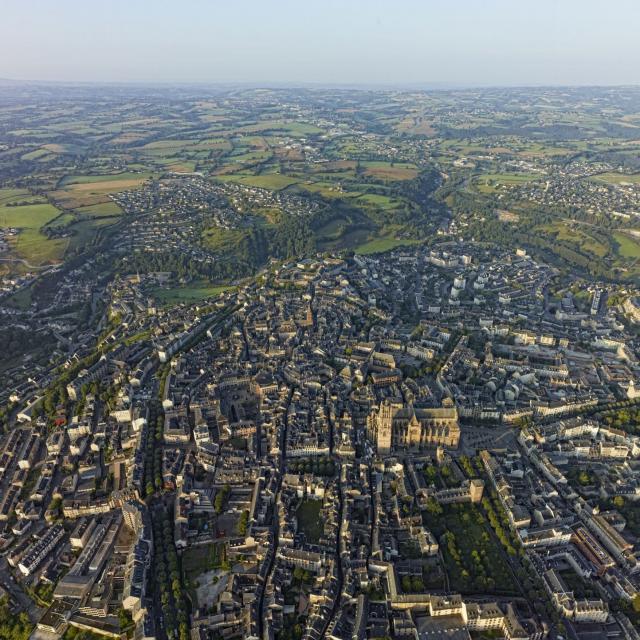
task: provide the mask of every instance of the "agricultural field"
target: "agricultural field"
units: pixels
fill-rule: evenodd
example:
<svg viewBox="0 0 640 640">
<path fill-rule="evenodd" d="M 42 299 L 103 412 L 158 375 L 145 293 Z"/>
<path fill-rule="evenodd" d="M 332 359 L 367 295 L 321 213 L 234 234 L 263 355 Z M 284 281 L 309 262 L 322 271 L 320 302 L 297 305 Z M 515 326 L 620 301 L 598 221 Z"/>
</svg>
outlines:
<svg viewBox="0 0 640 640">
<path fill-rule="evenodd" d="M 50 239 L 40 231 L 43 227 L 57 218 L 62 213 L 42 197 L 34 196 L 28 191 L 12 189 L 1 189 L 0 194 L 0 228 L 9 228 L 16 229 L 17 233 L 11 240 L 11 245 L 16 257 L 25 261 L 28 265 L 39 266 L 61 260 L 63 256 L 68 243 L 67 239 Z"/>
<path fill-rule="evenodd" d="M 0 108 L 0 122 L 7 134 L 0 142 L 0 175 L 29 174 L 29 188 L 45 195 L 48 201 L 33 201 L 29 225 L 15 245 L 38 261 L 60 260 L 111 235 L 110 228 L 127 228 L 130 222 L 111 197 L 118 192 L 142 190 L 164 178 L 185 178 L 185 203 L 189 202 L 187 179 L 203 179 L 217 185 L 245 185 L 257 191 L 240 195 L 241 210 L 218 226 L 210 217 L 184 228 L 197 228 L 199 248 L 226 259 L 238 248 L 237 266 L 216 269 L 213 274 L 194 263 L 192 277 L 215 282 L 249 274 L 245 270 L 272 257 L 281 259 L 298 250 L 379 252 L 420 240 L 430 241 L 451 222 L 462 222 L 457 234 L 507 244 L 522 243 L 533 228 L 545 235 L 539 242 L 546 258 L 562 253 L 583 263 L 615 279 L 634 278 L 635 241 L 622 229 L 616 238 L 601 219 L 640 210 L 635 186 L 640 182 L 640 142 L 636 132 L 638 108 L 631 94 L 624 106 L 596 90 L 591 102 L 578 93 L 541 90 L 513 90 L 507 103 L 499 92 L 367 92 L 245 91 L 194 97 L 175 107 L 180 99 L 143 101 L 135 95 L 65 100 L 39 108 Z M 42 226 L 53 236 L 42 248 Z M 21 183 L 9 180 L 1 187 L 12 188 Z M 606 185 L 613 195 L 593 186 Z M 571 217 L 584 224 L 567 223 Z M 248 240 L 260 244 L 249 249 Z"/>
<path fill-rule="evenodd" d="M 398 163 L 377 161 L 375 162 L 362 162 L 361 165 L 364 169 L 363 174 L 385 181 L 406 180 L 410 180 L 418 176 L 418 170 L 416 166 L 408 163 Z"/>
<path fill-rule="evenodd" d="M 126 182 L 143 180 L 149 177 L 149 174 L 142 175 L 136 172 L 122 172 L 122 173 L 99 175 L 73 175 L 65 176 L 60 182 L 60 187 L 67 187 L 71 185 L 85 185 L 104 184 L 104 188 L 111 190 L 114 184 L 121 182 Z M 90 187 L 77 187 L 78 190 L 84 190 Z"/>
<path fill-rule="evenodd" d="M 636 185 L 640 184 L 640 173 L 632 174 L 625 174 L 609 172 L 608 173 L 598 174 L 591 177 L 590 179 L 597 182 L 601 182 L 606 184 L 621 185 Z"/>
<path fill-rule="evenodd" d="M 299 182 L 297 178 L 290 176 L 273 173 L 274 174 L 250 175 L 226 175 L 221 177 L 221 179 L 264 189 L 279 191 Z"/>
<path fill-rule="evenodd" d="M 494 193 L 504 187 L 523 184 L 533 181 L 541 179 L 541 175 L 522 173 L 493 173 L 491 174 L 483 174 L 474 178 L 473 185 L 479 192 L 489 194 Z"/>
</svg>

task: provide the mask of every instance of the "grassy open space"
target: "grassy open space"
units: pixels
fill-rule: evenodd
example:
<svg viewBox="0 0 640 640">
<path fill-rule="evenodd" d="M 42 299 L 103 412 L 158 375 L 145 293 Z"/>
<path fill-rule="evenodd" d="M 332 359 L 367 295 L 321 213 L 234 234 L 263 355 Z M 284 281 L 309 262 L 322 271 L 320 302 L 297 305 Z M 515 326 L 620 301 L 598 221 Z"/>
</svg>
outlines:
<svg viewBox="0 0 640 640">
<path fill-rule="evenodd" d="M 61 181 L 60 186 L 78 185 L 100 183 L 108 183 L 112 182 L 136 180 L 148 178 L 150 174 L 143 174 L 135 172 L 120 172 L 122 173 L 95 175 L 73 175 L 65 176 Z"/>
<path fill-rule="evenodd" d="M 98 231 L 102 228 L 106 228 L 118 222 L 118 216 L 100 216 L 98 217 L 90 218 L 76 222 L 71 227 L 73 234 L 68 240 L 70 250 L 77 249 L 85 250 L 94 240 Z"/>
<path fill-rule="evenodd" d="M 19 206 L 0 206 L 0 226 L 5 227 L 15 227 L 23 229 L 38 229 L 54 218 L 59 215 L 60 211 L 50 204 L 46 203 L 44 204 L 38 204 Z"/>
<path fill-rule="evenodd" d="M 182 556 L 182 569 L 186 578 L 192 580 L 202 573 L 219 567 L 226 556 L 225 544 L 216 542 L 211 544 L 188 547 L 184 552 Z"/>
<path fill-rule="evenodd" d="M 297 510 L 296 515 L 298 522 L 298 530 L 304 534 L 308 542 L 314 544 L 318 543 L 323 531 L 323 525 L 320 516 L 322 505 L 322 500 L 305 499 L 300 505 Z"/>
<path fill-rule="evenodd" d="M 23 311 L 29 309 L 33 301 L 32 295 L 32 291 L 30 287 L 24 287 L 7 298 L 5 299 L 4 303 L 11 307 L 19 309 Z"/>
<path fill-rule="evenodd" d="M 335 198 L 345 198 L 356 197 L 360 195 L 358 192 L 345 191 L 337 184 L 323 181 L 321 182 L 309 182 L 301 183 L 297 186 L 303 190 L 312 193 L 319 193 L 322 197 L 330 199 Z"/>
<path fill-rule="evenodd" d="M 26 192 L 15 190 L 0 190 L 0 227 L 15 228 L 19 229 L 19 233 L 12 241 L 13 248 L 17 256 L 36 266 L 60 260 L 63 256 L 68 244 L 68 239 L 50 239 L 40 232 L 41 228 L 59 216 L 60 211 L 49 203 L 27 204 L 16 206 L 7 206 L 13 203 L 38 201 L 42 200 Z"/>
<path fill-rule="evenodd" d="M 381 237 L 370 240 L 355 247 L 355 252 L 362 255 L 366 255 L 385 252 L 401 246 L 407 246 L 419 243 L 419 240 L 387 237 Z"/>
<path fill-rule="evenodd" d="M 62 260 L 63 257 L 69 243 L 69 238 L 48 238 L 37 230 L 33 229 L 26 229 L 18 235 L 14 246 L 17 254 L 31 264 L 37 266 Z"/>
<path fill-rule="evenodd" d="M 475 590 L 490 593 L 513 594 L 518 592 L 502 550 L 492 536 L 489 522 L 479 508 L 469 503 L 443 505 L 441 514 L 437 515 L 424 511 L 424 525 L 431 530 L 439 541 L 451 589 L 458 592 L 471 592 Z"/>
<path fill-rule="evenodd" d="M 364 169 L 364 174 L 376 178 L 383 180 L 407 180 L 415 178 L 418 174 L 418 170 L 416 166 L 408 163 L 397 163 L 378 161 L 371 161 L 369 162 L 362 162 L 361 165 Z"/>
<path fill-rule="evenodd" d="M 509 186 L 523 184 L 533 181 L 539 180 L 543 177 L 538 174 L 524 173 L 489 173 L 478 176 L 473 179 L 473 183 L 476 189 L 482 193 L 493 193 L 503 186 Z"/>
<path fill-rule="evenodd" d="M 17 188 L 5 188 L 0 190 L 0 207 L 9 205 L 13 205 L 13 206 L 25 203 L 33 204 L 46 203 L 46 199 L 41 196 L 31 194 L 28 190 Z"/>
<path fill-rule="evenodd" d="M 69 190 L 76 192 L 96 194 L 108 194 L 131 189 L 140 185 L 144 182 L 146 178 L 141 176 L 133 178 L 116 178 L 109 180 L 99 180 L 88 182 L 76 183 L 69 185 Z"/>
<path fill-rule="evenodd" d="M 109 195 L 120 192 L 137 188 L 153 174 L 147 173 L 123 173 L 119 174 L 109 174 L 90 176 L 70 176 L 64 179 L 61 188 L 49 194 L 57 203 L 66 208 L 75 209 L 105 204 L 111 202 Z"/>
<path fill-rule="evenodd" d="M 161 303 L 169 305 L 184 302 L 190 303 L 195 302 L 216 296 L 235 287 L 228 285 L 209 285 L 205 284 L 191 283 L 192 284 L 167 288 L 161 287 L 154 288 L 151 292 L 152 296 L 158 299 Z"/>
<path fill-rule="evenodd" d="M 608 172 L 591 176 L 591 180 L 608 184 L 640 184 L 640 173 L 634 174 L 625 174 L 612 172 Z"/>
<path fill-rule="evenodd" d="M 400 132 L 410 133 L 414 135 L 421 135 L 430 137 L 436 134 L 436 131 L 431 120 L 418 114 L 413 113 L 408 115 L 396 125 L 396 129 Z"/>
<path fill-rule="evenodd" d="M 21 156 L 21 160 L 38 160 L 51 155 L 51 153 L 43 148 L 41 148 L 28 152 Z"/>
<path fill-rule="evenodd" d="M 315 125 L 302 122 L 285 122 L 277 121 L 266 121 L 242 127 L 238 127 L 235 131 L 243 133 L 252 133 L 270 131 L 275 131 L 288 133 L 295 136 L 317 135 L 324 131 Z"/>
<path fill-rule="evenodd" d="M 266 189 L 275 191 L 279 191 L 299 182 L 299 178 L 275 173 L 274 174 L 252 175 L 225 175 L 224 180 Z"/>
<path fill-rule="evenodd" d="M 366 206 L 384 210 L 392 210 L 400 207 L 404 204 L 401 200 L 384 195 L 376 194 L 364 194 L 358 197 L 358 203 L 362 203 Z"/>
<path fill-rule="evenodd" d="M 613 236 L 618 245 L 618 252 L 622 257 L 636 259 L 640 258 L 640 242 L 634 239 L 630 236 L 622 232 L 614 232 Z"/>
<path fill-rule="evenodd" d="M 556 239 L 570 242 L 576 244 L 580 250 L 594 255 L 600 257 L 606 256 L 609 252 L 609 247 L 603 239 L 607 236 L 601 235 L 599 241 L 597 230 L 591 231 L 588 227 L 583 228 L 573 224 L 563 221 L 556 222 L 538 227 L 539 230 L 545 233 L 553 235 Z"/>
<path fill-rule="evenodd" d="M 80 207 L 75 210 L 77 214 L 87 215 L 92 217 L 115 216 L 122 214 L 122 211 L 118 204 L 110 200 L 107 202 L 97 203 L 97 204 Z"/>
</svg>

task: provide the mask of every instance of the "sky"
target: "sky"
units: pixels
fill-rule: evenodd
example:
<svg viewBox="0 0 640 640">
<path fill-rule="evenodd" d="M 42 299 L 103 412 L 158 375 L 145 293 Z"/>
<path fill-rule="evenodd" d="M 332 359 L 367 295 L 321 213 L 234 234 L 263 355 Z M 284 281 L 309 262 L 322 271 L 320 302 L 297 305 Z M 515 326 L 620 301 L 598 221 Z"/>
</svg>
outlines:
<svg viewBox="0 0 640 640">
<path fill-rule="evenodd" d="M 205 83 L 395 85 L 447 84 L 452 85 L 611 85 L 640 83 L 640 0 L 170 0 L 0 0 L 0 78 L 20 80 L 170 83 Z"/>
</svg>

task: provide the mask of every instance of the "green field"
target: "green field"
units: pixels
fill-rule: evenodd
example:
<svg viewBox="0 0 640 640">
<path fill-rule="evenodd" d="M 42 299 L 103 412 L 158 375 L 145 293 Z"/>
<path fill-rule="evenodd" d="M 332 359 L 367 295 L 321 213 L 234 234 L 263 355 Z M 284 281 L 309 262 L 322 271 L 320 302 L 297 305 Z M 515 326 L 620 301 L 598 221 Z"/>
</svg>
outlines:
<svg viewBox="0 0 640 640">
<path fill-rule="evenodd" d="M 230 175 L 222 177 L 224 180 L 270 190 L 279 191 L 299 182 L 299 178 L 275 173 L 274 174 L 252 175 Z"/>
<path fill-rule="evenodd" d="M 640 184 L 640 174 L 626 174 L 611 172 L 591 176 L 591 180 L 608 184 Z"/>
<path fill-rule="evenodd" d="M 73 234 L 69 239 L 69 247 L 71 250 L 76 249 L 84 250 L 93 242 L 99 229 L 108 227 L 116 223 L 119 217 L 107 216 L 99 216 L 101 217 L 90 218 L 76 222 L 71 227 Z"/>
<path fill-rule="evenodd" d="M 490 173 L 477 176 L 473 179 L 474 186 L 482 193 L 493 193 L 501 187 L 517 185 L 541 179 L 541 175 L 526 173 Z"/>
<path fill-rule="evenodd" d="M 30 263 L 37 266 L 52 262 L 56 262 L 62 259 L 69 243 L 69 238 L 59 238 L 49 239 L 37 230 L 33 229 L 26 229 L 18 235 L 15 244 L 16 253 Z"/>
<path fill-rule="evenodd" d="M 76 184 L 82 184 L 106 182 L 124 180 L 129 180 L 146 179 L 151 175 L 147 173 L 146 174 L 134 172 L 120 172 L 122 173 L 93 175 L 73 175 L 65 176 L 60 183 L 60 186 L 66 186 Z"/>
<path fill-rule="evenodd" d="M 613 236 L 618 245 L 618 252 L 622 257 L 636 259 L 640 258 L 640 241 L 638 241 L 626 234 L 621 232 L 614 232 Z"/>
<path fill-rule="evenodd" d="M 603 234 L 599 234 L 602 240 L 597 239 L 598 232 L 589 233 L 590 227 L 583 228 L 561 221 L 539 227 L 539 229 L 543 231 L 554 235 L 556 239 L 570 242 L 576 244 L 582 251 L 592 254 L 601 258 L 605 256 L 609 253 L 609 246 L 603 241 L 607 236 Z"/>
<path fill-rule="evenodd" d="M 117 216 L 123 213 L 118 204 L 112 201 L 91 205 L 77 208 L 75 213 L 86 215 L 93 217 L 112 216 Z"/>
<path fill-rule="evenodd" d="M 296 512 L 298 524 L 298 531 L 304 533 L 306 538 L 309 543 L 314 544 L 318 543 L 323 532 L 322 521 L 320 517 L 322 506 L 322 500 L 306 499 L 301 503 Z"/>
<path fill-rule="evenodd" d="M 41 148 L 29 152 L 24 154 L 21 158 L 23 160 L 36 160 L 41 159 L 52 154 L 46 149 Z"/>
<path fill-rule="evenodd" d="M 399 163 L 379 161 L 368 161 L 360 163 L 364 170 L 364 174 L 378 179 L 391 181 L 400 180 L 407 180 L 415 178 L 418 174 L 417 166 L 406 163 Z"/>
<path fill-rule="evenodd" d="M 30 287 L 26 287 L 21 289 L 7 298 L 4 302 L 10 306 L 24 311 L 25 310 L 29 309 L 33 301 L 32 296 L 32 291 Z"/>
<path fill-rule="evenodd" d="M 63 256 L 68 243 L 68 239 L 49 239 L 39 231 L 42 227 L 59 216 L 60 211 L 50 204 L 46 203 L 38 204 L 27 204 L 20 206 L 7 206 L 7 203 L 25 201 L 30 202 L 35 198 L 27 192 L 14 190 L 0 190 L 0 227 L 16 228 L 20 230 L 13 243 L 14 250 L 19 257 L 34 265 L 40 265 L 50 262 L 60 260 Z"/>
<path fill-rule="evenodd" d="M 300 183 L 297 187 L 311 193 L 317 193 L 326 198 L 345 198 L 356 197 L 360 195 L 358 192 L 344 191 L 336 184 L 329 182 L 315 182 L 313 183 Z"/>
<path fill-rule="evenodd" d="M 223 285 L 215 285 L 193 284 L 166 288 L 161 287 L 155 288 L 150 292 L 152 296 L 158 299 L 162 304 L 191 303 L 207 299 L 218 295 L 234 288 L 233 286 Z"/>
<path fill-rule="evenodd" d="M 281 121 L 265 121 L 258 123 L 241 127 L 235 129 L 236 132 L 247 133 L 253 133 L 267 131 L 276 131 L 288 133 L 295 136 L 299 136 L 314 135 L 323 133 L 323 130 L 314 125 L 302 122 L 290 122 L 286 123 Z"/>
<path fill-rule="evenodd" d="M 402 207 L 404 203 L 400 200 L 396 198 L 392 198 L 388 196 L 376 194 L 364 194 L 359 197 L 358 198 L 357 202 L 366 204 L 364 206 L 371 206 L 378 209 L 386 210 L 390 210 Z"/>
<path fill-rule="evenodd" d="M 420 242 L 419 240 L 405 239 L 399 239 L 387 237 L 383 237 L 373 239 L 355 247 L 355 252 L 362 255 L 366 255 L 385 252 L 401 246 L 406 246 L 416 244 Z"/>
<path fill-rule="evenodd" d="M 33 195 L 28 191 L 24 189 L 4 188 L 6 189 L 0 189 L 0 207 L 10 204 L 14 205 L 23 202 L 36 203 L 44 203 L 47 201 L 40 196 Z"/>
</svg>

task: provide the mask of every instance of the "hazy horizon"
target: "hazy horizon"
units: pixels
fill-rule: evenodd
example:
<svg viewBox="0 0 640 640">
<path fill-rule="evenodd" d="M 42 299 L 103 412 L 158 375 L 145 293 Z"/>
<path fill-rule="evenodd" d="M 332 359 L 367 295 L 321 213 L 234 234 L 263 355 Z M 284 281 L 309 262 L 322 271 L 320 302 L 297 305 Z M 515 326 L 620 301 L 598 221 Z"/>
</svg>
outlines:
<svg viewBox="0 0 640 640">
<path fill-rule="evenodd" d="M 5 0 L 2 12 L 4 37 L 0 43 L 0 77 L 15 81 L 150 84 L 228 84 L 237 85 L 411 87 L 446 85 L 450 88 L 516 86 L 607 86 L 639 84 L 640 53 L 640 4 L 631 0 L 614 0 L 606 4 L 592 0 L 548 0 L 513 2 L 499 0 L 446 2 L 442 0 L 354 1 L 345 4 L 334 0 L 305 2 L 245 0 L 236 4 L 188 0 L 179 7 L 166 1 L 128 4 L 121 0 L 104 3 L 61 0 L 57 2 Z"/>
</svg>

